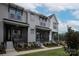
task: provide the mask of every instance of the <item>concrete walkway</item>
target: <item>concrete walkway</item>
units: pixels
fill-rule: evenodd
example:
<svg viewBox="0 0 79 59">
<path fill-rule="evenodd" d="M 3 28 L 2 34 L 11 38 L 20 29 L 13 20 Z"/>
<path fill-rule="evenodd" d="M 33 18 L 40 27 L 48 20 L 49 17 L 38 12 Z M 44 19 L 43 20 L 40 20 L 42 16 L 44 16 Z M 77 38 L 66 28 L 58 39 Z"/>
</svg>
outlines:
<svg viewBox="0 0 79 59">
<path fill-rule="evenodd" d="M 60 47 L 55 47 L 47 48 L 39 49 L 26 51 L 16 52 L 10 52 L 6 54 L 0 54 L 0 56 L 13 56 L 25 54 L 37 52 L 44 51 L 57 49 L 62 48 L 62 46 L 58 46 Z"/>
</svg>

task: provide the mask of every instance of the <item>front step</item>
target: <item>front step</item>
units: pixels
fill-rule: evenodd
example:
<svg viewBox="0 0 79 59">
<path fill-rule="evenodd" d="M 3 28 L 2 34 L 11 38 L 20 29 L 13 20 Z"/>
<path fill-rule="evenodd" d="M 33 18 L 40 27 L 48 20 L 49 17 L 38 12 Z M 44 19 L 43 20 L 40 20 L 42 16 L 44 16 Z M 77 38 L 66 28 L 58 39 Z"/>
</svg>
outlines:
<svg viewBox="0 0 79 59">
<path fill-rule="evenodd" d="M 15 50 L 13 44 L 13 42 L 11 41 L 9 41 L 7 42 L 6 53 L 10 52 L 14 52 Z"/>
<path fill-rule="evenodd" d="M 43 48 L 47 48 L 42 44 L 44 43 L 41 43 L 41 47 Z"/>
</svg>

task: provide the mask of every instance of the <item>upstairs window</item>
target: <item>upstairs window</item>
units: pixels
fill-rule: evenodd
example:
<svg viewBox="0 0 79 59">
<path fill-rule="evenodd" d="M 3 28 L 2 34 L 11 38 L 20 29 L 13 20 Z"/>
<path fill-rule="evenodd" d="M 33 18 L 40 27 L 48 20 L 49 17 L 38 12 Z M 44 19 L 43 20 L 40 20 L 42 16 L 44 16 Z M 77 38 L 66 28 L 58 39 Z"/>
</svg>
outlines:
<svg viewBox="0 0 79 59">
<path fill-rule="evenodd" d="M 47 20 L 47 19 L 43 17 L 41 17 L 39 18 L 40 26 L 44 26 L 45 28 Z"/>
<path fill-rule="evenodd" d="M 31 13 L 31 17 L 30 17 L 32 21 L 36 20 L 33 18 L 35 18 L 35 14 L 33 13 Z"/>
<path fill-rule="evenodd" d="M 56 29 L 57 29 L 57 24 L 55 23 L 53 23 L 53 28 Z"/>
<path fill-rule="evenodd" d="M 16 13 L 16 19 L 18 20 L 19 19 L 20 21 L 22 14 L 21 10 L 17 10 Z"/>
<path fill-rule="evenodd" d="M 18 7 L 15 7 L 9 6 L 8 10 L 9 12 L 9 18 L 12 19 L 20 20 L 22 16 L 23 10 L 22 9 L 18 9 Z"/>
<path fill-rule="evenodd" d="M 14 19 L 15 17 L 15 8 L 11 7 L 9 10 L 9 14 L 11 15 L 9 15 L 11 19 Z"/>
<path fill-rule="evenodd" d="M 45 22 L 47 22 L 47 18 L 45 18 Z"/>
<path fill-rule="evenodd" d="M 40 17 L 39 16 L 39 21 L 42 22 L 42 18 Z"/>
<path fill-rule="evenodd" d="M 43 26 L 46 26 L 46 23 L 43 23 Z"/>
<path fill-rule="evenodd" d="M 46 26 L 46 23 L 42 22 L 40 22 L 41 27 L 42 26 Z"/>
<path fill-rule="evenodd" d="M 26 13 L 26 22 L 28 22 L 28 13 Z"/>
<path fill-rule="evenodd" d="M 31 34 L 34 34 L 34 29 L 31 29 Z"/>
</svg>

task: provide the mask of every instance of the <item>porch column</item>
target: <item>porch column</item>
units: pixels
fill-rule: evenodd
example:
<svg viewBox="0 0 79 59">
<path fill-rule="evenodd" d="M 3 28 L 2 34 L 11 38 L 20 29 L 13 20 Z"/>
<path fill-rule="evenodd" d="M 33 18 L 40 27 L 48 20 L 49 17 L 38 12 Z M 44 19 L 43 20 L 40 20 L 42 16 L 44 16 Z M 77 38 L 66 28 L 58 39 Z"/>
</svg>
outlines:
<svg viewBox="0 0 79 59">
<path fill-rule="evenodd" d="M 52 41 L 52 31 L 50 31 L 49 34 L 49 41 Z"/>
</svg>

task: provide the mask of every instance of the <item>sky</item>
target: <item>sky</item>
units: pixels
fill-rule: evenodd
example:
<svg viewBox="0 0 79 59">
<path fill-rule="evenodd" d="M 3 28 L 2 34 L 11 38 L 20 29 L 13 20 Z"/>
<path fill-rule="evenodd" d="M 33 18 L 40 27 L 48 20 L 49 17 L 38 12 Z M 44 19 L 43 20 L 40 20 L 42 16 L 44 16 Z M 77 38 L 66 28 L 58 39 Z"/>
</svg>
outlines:
<svg viewBox="0 0 79 59">
<path fill-rule="evenodd" d="M 79 31 L 79 3 L 17 3 L 17 5 L 19 5 L 25 8 L 26 9 L 28 9 L 35 12 L 43 14 L 47 16 L 52 15 L 50 14 L 55 14 L 59 23 L 58 28 L 59 26 L 59 33 L 63 33 L 67 32 L 67 26 L 71 26 L 73 30 L 78 31 Z"/>
</svg>

